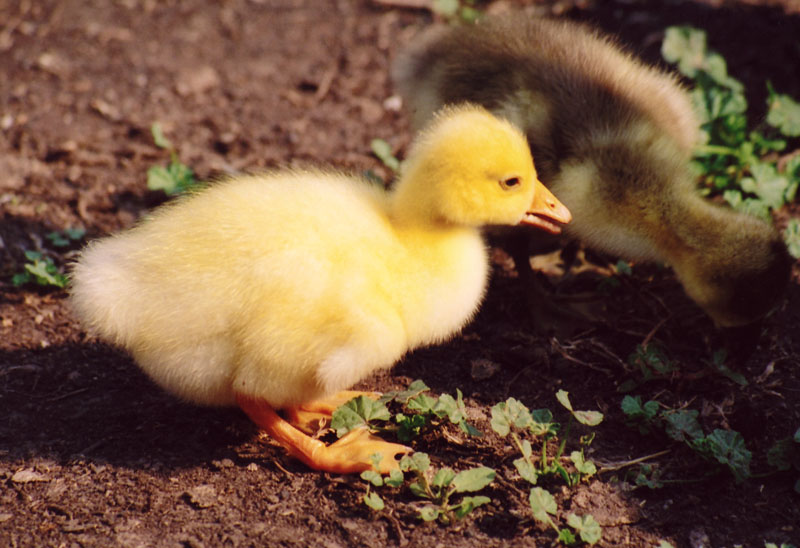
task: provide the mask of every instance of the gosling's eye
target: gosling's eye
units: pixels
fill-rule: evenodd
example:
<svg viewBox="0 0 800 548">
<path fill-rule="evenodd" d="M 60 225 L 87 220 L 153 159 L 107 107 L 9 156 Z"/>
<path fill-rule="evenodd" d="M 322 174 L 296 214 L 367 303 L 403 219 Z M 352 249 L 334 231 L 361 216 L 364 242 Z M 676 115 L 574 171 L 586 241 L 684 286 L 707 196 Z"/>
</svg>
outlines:
<svg viewBox="0 0 800 548">
<path fill-rule="evenodd" d="M 504 179 L 500 181 L 500 185 L 503 189 L 508 190 L 518 187 L 521 183 L 521 179 L 518 177 L 509 177 L 511 178 Z"/>
</svg>

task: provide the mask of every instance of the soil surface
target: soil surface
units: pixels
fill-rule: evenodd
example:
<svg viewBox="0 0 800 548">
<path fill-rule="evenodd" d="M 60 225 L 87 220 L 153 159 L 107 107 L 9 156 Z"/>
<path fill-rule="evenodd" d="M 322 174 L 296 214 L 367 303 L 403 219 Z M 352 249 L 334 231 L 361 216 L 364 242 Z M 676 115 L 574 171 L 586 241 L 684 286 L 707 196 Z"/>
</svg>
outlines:
<svg viewBox="0 0 800 548">
<path fill-rule="evenodd" d="M 12 285 L 11 277 L 25 268 L 24 250 L 40 250 L 64 267 L 84 242 L 129 226 L 167 197 L 146 187 L 147 168 L 168 163 L 170 154 L 154 145 L 149 128 L 156 120 L 200 179 L 276 166 L 315 164 L 391 176 L 370 151 L 370 139 L 384 137 L 402 157 L 410 139 L 407 116 L 394 97 L 387 69 L 396 52 L 434 19 L 429 11 L 364 0 L 85 0 L 0 0 L 0 427 L 0 546 L 28 547 L 265 546 L 549 546 L 556 535 L 531 517 L 527 484 L 517 475 L 511 443 L 491 432 L 489 408 L 511 396 L 534 408 L 549 407 L 562 423 L 568 418 L 554 394 L 567 389 L 576 408 L 601 410 L 606 416 L 587 452 L 601 472 L 571 489 L 556 477 L 542 482 L 557 498 L 560 524 L 569 513 L 592 514 L 604 529 L 599 546 L 658 546 L 662 539 L 677 547 L 763 546 L 764 541 L 800 543 L 800 496 L 793 489 L 799 471 L 775 473 L 767 461 L 768 448 L 800 428 L 800 291 L 796 276 L 778 313 L 739 338 L 737 347 L 685 296 L 669 269 L 635 264 L 631 275 L 615 275 L 604 260 L 586 253 L 583 271 L 554 278 L 557 292 L 592 305 L 602 320 L 579 332 L 555 338 L 532 331 L 514 266 L 499 248 L 493 252 L 495 270 L 488 296 L 477 319 L 450 343 L 412 353 L 388 373 L 367 379 L 360 387 L 387 392 L 423 378 L 435 394 L 463 391 L 471 420 L 486 435 L 472 439 L 451 424 L 427 432 L 411 445 L 430 455 L 435 465 L 459 470 L 480 464 L 497 469 L 497 478 L 483 493 L 492 500 L 452 526 L 421 521 L 410 489 L 379 489 L 387 508 L 375 513 L 361 502 L 367 484 L 357 476 L 334 476 L 309 470 L 290 458 L 236 409 L 201 408 L 178 401 L 150 382 L 126 354 L 89 338 L 69 313 L 63 289 Z M 484 4 L 489 11 L 517 8 L 589 21 L 613 33 L 645 59 L 657 63 L 665 27 L 685 23 L 707 30 L 711 47 L 725 55 L 731 74 L 745 82 L 755 116 L 763 115 L 767 79 L 781 92 L 800 98 L 800 19 L 798 2 L 549 1 Z M 626 425 L 620 404 L 627 381 L 638 383 L 633 392 L 669 408 L 696 409 L 705 432 L 726 428 L 740 432 L 752 454 L 753 477 L 738 484 L 728 471 L 661 433 L 642 434 Z M 674 365 L 672 372 L 647 382 L 628 356 L 646 342 L 662 348 Z M 636 487 L 634 459 L 645 457 L 661 477 L 663 488 Z M 709 367 L 714 352 L 726 345 L 736 350 L 726 364 L 747 380 L 744 386 Z M 87 236 L 67 247 L 56 247 L 45 235 L 70 227 L 85 228 Z M 578 428 L 566 450 L 577 449 Z M 781 211 L 779 225 L 794 213 Z"/>
</svg>

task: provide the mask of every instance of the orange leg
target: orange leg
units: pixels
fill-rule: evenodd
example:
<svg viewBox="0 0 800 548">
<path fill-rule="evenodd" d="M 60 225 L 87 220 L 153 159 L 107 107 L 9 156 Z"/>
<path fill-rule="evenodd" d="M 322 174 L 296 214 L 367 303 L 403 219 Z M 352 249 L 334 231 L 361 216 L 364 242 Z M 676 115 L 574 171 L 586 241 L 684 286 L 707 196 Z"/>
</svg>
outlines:
<svg viewBox="0 0 800 548">
<path fill-rule="evenodd" d="M 284 409 L 287 422 L 299 429 L 308 434 L 313 434 L 328 424 L 334 411 L 339 407 L 354 398 L 363 395 L 374 400 L 380 397 L 380 393 L 374 392 L 350 391 L 342 391 L 325 399 L 317 400 L 294 407 L 289 407 Z"/>
<path fill-rule="evenodd" d="M 329 446 L 302 433 L 280 417 L 270 405 L 262 399 L 236 393 L 237 403 L 254 422 L 288 450 L 289 454 L 297 458 L 313 469 L 337 473 L 356 473 L 373 468 L 371 456 L 377 453 L 382 457 L 378 467 L 379 472 L 386 474 L 399 467 L 394 457 L 398 454 L 404 454 L 412 451 L 409 447 L 387 442 L 370 434 L 367 429 L 354 430 Z"/>
</svg>

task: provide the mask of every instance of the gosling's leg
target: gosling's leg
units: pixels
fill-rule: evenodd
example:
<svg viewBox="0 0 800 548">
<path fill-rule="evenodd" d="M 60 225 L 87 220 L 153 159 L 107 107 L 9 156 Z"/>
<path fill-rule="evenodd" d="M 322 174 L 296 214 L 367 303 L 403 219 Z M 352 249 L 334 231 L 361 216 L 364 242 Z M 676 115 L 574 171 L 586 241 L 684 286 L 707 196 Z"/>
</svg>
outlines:
<svg viewBox="0 0 800 548">
<path fill-rule="evenodd" d="M 377 468 L 379 472 L 385 474 L 399 468 L 398 463 L 395 459 L 395 455 L 409 453 L 411 448 L 398 444 L 390 443 L 371 435 L 366 428 L 354 430 L 329 446 L 318 440 L 312 438 L 298 430 L 279 416 L 265 400 L 241 394 L 236 394 L 237 403 L 254 422 L 288 450 L 289 454 L 297 458 L 313 469 L 336 473 L 356 473 L 373 468 L 372 455 L 377 454 L 382 457 Z"/>
</svg>

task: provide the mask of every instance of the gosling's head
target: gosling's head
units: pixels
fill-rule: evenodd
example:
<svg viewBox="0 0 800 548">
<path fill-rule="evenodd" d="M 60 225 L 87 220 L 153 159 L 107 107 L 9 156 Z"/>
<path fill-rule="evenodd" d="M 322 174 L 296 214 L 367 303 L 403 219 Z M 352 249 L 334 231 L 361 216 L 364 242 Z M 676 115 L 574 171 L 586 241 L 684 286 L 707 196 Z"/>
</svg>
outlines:
<svg viewBox="0 0 800 548">
<path fill-rule="evenodd" d="M 720 237 L 692 262 L 679 266 L 675 264 L 675 269 L 688 294 L 707 312 L 719 327 L 735 327 L 747 325 L 761 319 L 776 306 L 784 292 L 788 282 L 793 261 L 780 235 L 771 227 L 759 220 L 741 214 L 738 219 L 739 226 Z"/>
<path fill-rule="evenodd" d="M 509 122 L 497 118 L 481 107 L 464 105 L 446 108 L 439 112 L 430 125 L 420 133 L 408 156 L 396 192 L 396 210 L 398 214 L 425 218 L 432 222 L 469 226 L 531 224 L 552 233 L 560 232 L 559 224 L 571 221 L 571 214 L 538 179 L 527 141 L 523 134 Z"/>
</svg>

